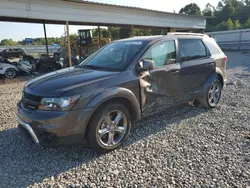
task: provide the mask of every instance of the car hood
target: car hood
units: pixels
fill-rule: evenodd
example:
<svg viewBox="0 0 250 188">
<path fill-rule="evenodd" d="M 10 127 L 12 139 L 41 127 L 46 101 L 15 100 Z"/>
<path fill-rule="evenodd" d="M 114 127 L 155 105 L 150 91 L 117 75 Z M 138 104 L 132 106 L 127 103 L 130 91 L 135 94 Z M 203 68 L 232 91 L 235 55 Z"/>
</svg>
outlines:
<svg viewBox="0 0 250 188">
<path fill-rule="evenodd" d="M 71 67 L 72 68 L 60 69 L 62 70 L 52 72 L 36 78 L 26 83 L 25 88 L 24 87 L 25 92 L 39 96 L 46 97 L 60 97 L 64 93 L 73 89 L 84 86 L 85 85 L 112 77 L 120 73 L 118 72 L 112 72 L 87 69 Z"/>
</svg>

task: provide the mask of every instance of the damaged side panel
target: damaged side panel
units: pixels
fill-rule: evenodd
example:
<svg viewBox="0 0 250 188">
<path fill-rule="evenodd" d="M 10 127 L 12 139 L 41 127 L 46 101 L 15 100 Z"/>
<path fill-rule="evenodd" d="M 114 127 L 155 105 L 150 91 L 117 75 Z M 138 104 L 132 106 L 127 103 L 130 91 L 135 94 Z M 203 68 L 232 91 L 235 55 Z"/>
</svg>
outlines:
<svg viewBox="0 0 250 188">
<path fill-rule="evenodd" d="M 177 94 L 180 88 L 179 87 L 179 75 L 178 71 L 177 71 L 170 73 L 171 71 L 176 70 L 176 65 L 178 68 L 178 64 L 177 64 L 173 66 L 170 65 L 165 67 L 161 69 L 157 69 L 152 71 L 146 71 L 142 73 L 141 74 L 139 78 L 141 90 L 141 97 L 142 115 L 145 116 L 153 114 L 158 112 L 174 103 L 175 94 Z"/>
</svg>

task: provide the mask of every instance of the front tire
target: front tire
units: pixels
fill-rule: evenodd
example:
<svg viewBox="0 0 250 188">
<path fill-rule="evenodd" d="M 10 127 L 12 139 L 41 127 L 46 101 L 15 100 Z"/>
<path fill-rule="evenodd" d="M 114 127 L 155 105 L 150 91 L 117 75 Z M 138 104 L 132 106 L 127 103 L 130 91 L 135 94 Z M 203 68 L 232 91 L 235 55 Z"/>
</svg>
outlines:
<svg viewBox="0 0 250 188">
<path fill-rule="evenodd" d="M 17 71 L 13 68 L 8 68 L 5 72 L 4 74 L 6 78 L 12 79 L 16 77 L 17 77 Z"/>
<path fill-rule="evenodd" d="M 199 99 L 200 104 L 204 107 L 207 108 L 215 108 L 218 104 L 220 100 L 221 97 L 222 87 L 220 82 L 217 78 L 216 80 L 212 82 L 206 92 L 205 96 L 203 98 Z"/>
<path fill-rule="evenodd" d="M 100 109 L 94 114 L 89 123 L 87 128 L 86 135 L 87 142 L 90 147 L 98 151 L 106 151 L 106 152 L 114 150 L 120 147 L 124 142 L 127 138 L 130 132 L 131 126 L 131 116 L 127 108 L 123 105 L 119 103 L 109 103 Z"/>
</svg>

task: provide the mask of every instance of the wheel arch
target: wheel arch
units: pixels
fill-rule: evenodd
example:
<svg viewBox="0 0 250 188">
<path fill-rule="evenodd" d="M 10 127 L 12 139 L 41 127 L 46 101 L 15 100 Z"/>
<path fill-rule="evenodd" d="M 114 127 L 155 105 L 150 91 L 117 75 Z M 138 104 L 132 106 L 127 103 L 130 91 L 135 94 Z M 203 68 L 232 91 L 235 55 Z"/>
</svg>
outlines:
<svg viewBox="0 0 250 188">
<path fill-rule="evenodd" d="M 222 75 L 223 75 L 222 71 L 217 67 L 216 68 L 217 78 L 218 78 L 220 82 L 222 87 L 224 87 L 224 80 Z"/>
<path fill-rule="evenodd" d="M 8 65 L 4 67 L 5 71 L 4 72 L 6 72 L 6 70 L 10 69 L 11 68 L 15 69 L 18 73 L 18 68 L 16 66 L 10 65 Z"/>
<path fill-rule="evenodd" d="M 14 69 L 16 72 L 16 74 L 13 78 L 17 77 L 19 72 L 17 68 L 17 67 L 11 65 L 9 66 L 4 67 L 4 69 L 3 74 L 6 75 L 6 71 L 10 69 Z"/>
<path fill-rule="evenodd" d="M 221 86 L 224 87 L 224 81 L 222 75 L 219 73 L 217 73 L 218 77 L 217 75 L 219 81 L 220 81 Z"/>
<path fill-rule="evenodd" d="M 133 121 L 139 120 L 141 117 L 141 110 L 140 105 L 137 98 L 133 93 L 133 92 L 125 88 L 111 88 L 103 92 L 102 92 L 96 95 L 86 104 L 86 108 L 93 107 L 95 107 L 95 109 L 90 118 L 92 117 L 94 113 L 105 105 L 112 102 L 117 102 L 122 104 L 126 107 L 127 107 L 131 115 Z"/>
<path fill-rule="evenodd" d="M 202 96 L 204 95 L 212 82 L 217 79 L 220 81 L 222 87 L 223 89 L 224 84 L 223 77 L 220 70 L 218 71 L 217 72 L 217 68 L 216 71 L 209 75 L 206 80 L 204 84 L 203 83 L 202 92 Z"/>
</svg>

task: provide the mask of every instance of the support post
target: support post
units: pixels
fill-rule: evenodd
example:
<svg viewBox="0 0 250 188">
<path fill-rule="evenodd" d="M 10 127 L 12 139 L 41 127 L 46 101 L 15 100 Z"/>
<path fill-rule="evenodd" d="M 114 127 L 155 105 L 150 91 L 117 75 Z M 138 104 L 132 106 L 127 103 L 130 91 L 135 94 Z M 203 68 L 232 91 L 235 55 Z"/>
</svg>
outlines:
<svg viewBox="0 0 250 188">
<path fill-rule="evenodd" d="M 44 33 L 46 46 L 46 51 L 47 55 L 49 55 L 48 44 L 48 42 L 46 30 L 45 22 L 43 22 Z"/>
<path fill-rule="evenodd" d="M 238 46 L 238 50 L 242 49 L 241 48 L 242 34 L 243 31 L 240 31 L 239 42 Z"/>
<path fill-rule="evenodd" d="M 133 38 L 134 36 L 134 27 L 135 26 L 131 25 L 131 34 Z"/>
<path fill-rule="evenodd" d="M 72 65 L 71 50 L 70 39 L 69 28 L 69 24 L 67 20 L 66 24 L 67 32 L 67 40 L 68 52 L 69 66 L 70 68 Z"/>
<path fill-rule="evenodd" d="M 98 27 L 98 39 L 99 41 L 98 48 L 102 47 L 101 46 L 101 30 L 99 25 Z"/>
</svg>

